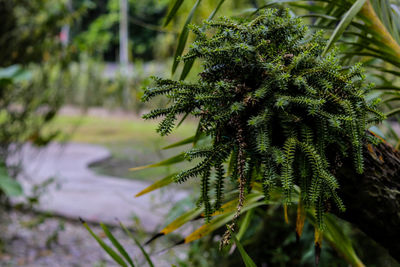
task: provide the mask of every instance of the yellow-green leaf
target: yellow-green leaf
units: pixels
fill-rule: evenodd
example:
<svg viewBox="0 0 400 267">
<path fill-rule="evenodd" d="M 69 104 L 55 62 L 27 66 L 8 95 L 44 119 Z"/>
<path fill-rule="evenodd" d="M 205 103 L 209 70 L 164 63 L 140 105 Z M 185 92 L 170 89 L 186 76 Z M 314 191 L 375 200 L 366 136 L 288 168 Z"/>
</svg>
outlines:
<svg viewBox="0 0 400 267">
<path fill-rule="evenodd" d="M 135 195 L 135 197 L 138 197 L 160 188 L 166 186 L 170 184 L 174 181 L 174 178 L 177 173 L 174 173 L 163 178 L 158 181 L 157 181 L 148 187 L 144 189 Z"/>
</svg>

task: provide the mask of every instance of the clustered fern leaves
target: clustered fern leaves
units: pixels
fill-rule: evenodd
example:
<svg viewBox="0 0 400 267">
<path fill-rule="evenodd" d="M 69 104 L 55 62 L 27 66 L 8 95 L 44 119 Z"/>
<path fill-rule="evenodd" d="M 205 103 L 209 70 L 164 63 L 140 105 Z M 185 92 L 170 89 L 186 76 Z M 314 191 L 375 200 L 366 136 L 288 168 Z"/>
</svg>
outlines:
<svg viewBox="0 0 400 267">
<path fill-rule="evenodd" d="M 319 226 L 323 225 L 324 205 L 333 201 L 340 210 L 344 210 L 344 206 L 337 192 L 339 185 L 334 173 L 337 157 L 351 157 L 358 172 L 363 172 L 363 155 L 362 146 L 367 125 L 370 121 L 380 121 L 384 116 L 376 110 L 377 100 L 367 101 L 365 96 L 370 87 L 365 81 L 360 64 L 348 69 L 340 66 L 333 52 L 325 57 L 320 56 L 325 46 L 322 33 L 310 34 L 299 18 L 292 18 L 287 10 L 269 9 L 253 20 L 223 19 L 207 22 L 202 26 L 190 26 L 198 37 L 182 60 L 202 59 L 204 68 L 196 83 L 155 78 L 155 86 L 146 90 L 144 96 L 145 102 L 158 95 L 165 95 L 170 101 L 168 107 L 154 110 L 143 117 L 149 119 L 163 117 L 157 131 L 162 135 L 168 135 L 174 127 L 178 116 L 189 114 L 199 119 L 199 131 L 212 139 L 211 146 L 203 148 L 196 148 L 186 153 L 188 160 L 200 157 L 202 161 L 191 169 L 183 171 L 175 177 L 176 182 L 183 182 L 192 177 L 201 178 L 202 192 L 201 200 L 207 216 L 220 208 L 223 196 L 223 189 L 227 174 L 224 164 L 230 157 L 231 181 L 239 181 L 239 211 L 242 206 L 246 190 L 250 190 L 254 181 L 262 183 L 266 198 L 275 186 L 283 190 L 285 204 L 290 204 L 295 185 L 299 186 L 303 203 L 308 207 L 315 208 Z M 215 197 L 211 197 L 210 174 L 216 172 Z"/>
</svg>

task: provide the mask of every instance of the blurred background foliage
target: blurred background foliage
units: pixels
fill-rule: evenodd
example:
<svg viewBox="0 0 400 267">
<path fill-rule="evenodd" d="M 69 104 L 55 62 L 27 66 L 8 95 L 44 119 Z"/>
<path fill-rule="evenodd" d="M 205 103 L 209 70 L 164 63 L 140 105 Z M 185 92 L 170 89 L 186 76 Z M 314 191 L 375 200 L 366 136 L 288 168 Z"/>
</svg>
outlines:
<svg viewBox="0 0 400 267">
<path fill-rule="evenodd" d="M 216 16 L 247 16 L 267 7 L 289 8 L 293 14 L 302 17 L 312 30 L 324 29 L 329 49 L 337 49 L 342 63 L 346 65 L 362 62 L 369 80 L 375 83 L 374 95 L 383 97 L 382 109 L 390 119 L 372 129 L 398 148 L 400 144 L 399 130 L 400 113 L 400 0 L 320 0 L 316 1 L 294 0 L 235 0 L 229 1 L 201 0 L 129 0 L 129 58 L 128 75 L 124 76 L 118 63 L 119 46 L 119 0 L 0 0 L 0 151 L 0 197 L 22 194 L 21 188 L 11 177 L 15 177 L 18 166 L 7 166 L 7 159 L 24 141 L 30 141 L 38 145 L 44 145 L 54 139 L 61 140 L 58 134 L 65 125 L 72 126 L 78 118 L 55 117 L 64 104 L 86 109 L 93 107 L 104 107 L 108 109 L 122 109 L 140 114 L 145 110 L 166 104 L 163 99 L 149 104 L 143 104 L 140 100 L 144 87 L 150 84 L 149 76 L 153 75 L 194 80 L 201 67 L 200 62 L 194 62 L 193 67 L 178 63 L 177 59 L 194 39 L 193 35 L 186 32 L 188 23 L 199 23 L 216 11 Z M 245 214 L 239 223 L 247 226 L 240 239 L 245 249 L 257 264 L 272 266 L 312 266 L 314 261 L 314 233 L 310 224 L 306 224 L 301 241 L 296 241 L 293 224 L 283 224 L 281 205 L 254 207 L 250 223 L 244 222 Z M 242 266 L 242 258 L 237 250 L 225 252 L 218 251 L 218 240 L 225 230 L 223 224 L 209 235 L 191 243 L 187 262 L 181 262 L 181 266 Z M 352 240 L 355 254 L 368 266 L 399 266 L 385 250 L 357 229 L 343 221 L 337 220 L 337 226 Z M 105 120 L 92 128 L 100 130 L 90 141 L 105 144 L 117 154 L 117 158 L 126 161 L 129 153 L 114 148 L 127 146 L 125 137 L 136 132 L 132 129 L 126 131 L 117 125 L 109 126 L 116 132 L 125 133 L 118 144 L 119 136 L 102 132 L 104 125 L 113 125 Z M 348 266 L 349 262 L 335 243 L 325 242 L 323 248 L 321 266 Z M 136 136 L 133 144 L 144 151 L 147 144 L 151 143 L 156 146 L 153 159 L 159 159 L 158 152 L 164 144 L 151 134 L 148 143 Z M 163 170 L 141 175 L 142 179 L 151 175 L 160 175 L 172 171 L 175 167 L 164 166 Z M 97 166 L 101 172 L 113 175 L 118 167 L 118 160 L 116 166 Z M 75 140 L 87 142 L 90 135 L 83 126 Z M 127 84 L 132 105 L 126 106 L 124 90 Z M 194 125 L 182 130 L 178 138 L 188 137 Z M 151 133 L 153 125 L 144 125 L 141 133 Z M 295 218 L 296 210 L 289 210 L 289 216 Z M 175 64 L 176 70 L 170 72 Z"/>
</svg>

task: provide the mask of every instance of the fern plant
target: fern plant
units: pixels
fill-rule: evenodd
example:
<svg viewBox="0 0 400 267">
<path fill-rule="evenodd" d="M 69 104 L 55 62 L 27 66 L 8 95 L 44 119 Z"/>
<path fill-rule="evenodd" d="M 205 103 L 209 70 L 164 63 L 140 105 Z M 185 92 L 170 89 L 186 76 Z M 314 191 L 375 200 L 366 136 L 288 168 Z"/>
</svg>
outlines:
<svg viewBox="0 0 400 267">
<path fill-rule="evenodd" d="M 163 117 L 157 130 L 162 136 L 171 133 L 180 115 L 192 115 L 199 120 L 197 136 L 203 135 L 211 137 L 210 146 L 195 148 L 185 153 L 186 159 L 202 158 L 200 162 L 191 168 L 176 175 L 174 179 L 178 184 L 195 177 L 201 179 L 201 194 L 199 203 L 203 204 L 206 218 L 221 207 L 224 195 L 223 188 L 227 180 L 238 184 L 239 200 L 235 220 L 239 215 L 245 198 L 255 181 L 262 184 L 266 200 L 274 188 L 283 190 L 285 207 L 291 204 L 293 192 L 297 185 L 300 189 L 301 202 L 308 208 L 315 209 L 318 228 L 323 229 L 325 209 L 332 201 L 340 211 L 346 209 L 340 198 L 339 186 L 335 173 L 335 168 L 343 158 L 352 158 L 355 168 L 359 173 L 363 173 L 363 153 L 362 149 L 368 123 L 382 120 L 385 116 L 376 109 L 379 99 L 366 100 L 366 95 L 372 86 L 365 82 L 365 76 L 359 64 L 346 69 L 339 64 L 334 51 L 322 56 L 325 46 L 322 32 L 311 34 L 298 18 L 290 17 L 288 10 L 268 9 L 252 20 L 220 18 L 214 21 L 207 21 L 201 26 L 190 25 L 191 29 L 198 37 L 182 60 L 190 61 L 196 58 L 202 60 L 204 68 L 196 82 L 175 81 L 168 79 L 154 78 L 154 86 L 145 90 L 143 100 L 148 101 L 156 96 L 163 95 L 169 99 L 169 106 L 153 110 L 144 116 L 145 120 Z M 211 186 L 210 180 L 214 173 L 216 182 Z M 229 167 L 224 165 L 229 159 Z"/>
</svg>

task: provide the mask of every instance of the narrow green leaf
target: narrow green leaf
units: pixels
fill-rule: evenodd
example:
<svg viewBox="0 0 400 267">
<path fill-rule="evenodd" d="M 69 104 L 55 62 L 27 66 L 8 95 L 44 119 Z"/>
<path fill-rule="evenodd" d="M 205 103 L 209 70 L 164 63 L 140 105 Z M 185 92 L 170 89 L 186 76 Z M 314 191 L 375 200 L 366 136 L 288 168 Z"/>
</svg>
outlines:
<svg viewBox="0 0 400 267">
<path fill-rule="evenodd" d="M 177 142 L 164 147 L 161 149 L 165 150 L 181 146 L 188 144 L 193 143 L 193 142 L 195 139 L 195 135 L 184 139 Z"/>
<path fill-rule="evenodd" d="M 196 133 L 194 138 L 193 145 L 194 147 L 197 143 L 197 142 L 206 137 L 204 133 L 201 131 L 200 124 L 199 124 L 196 130 Z"/>
<path fill-rule="evenodd" d="M 103 250 L 113 258 L 116 263 L 123 267 L 128 267 L 128 266 L 118 254 L 110 247 L 106 244 L 105 243 L 101 238 L 96 235 L 88 225 L 86 222 L 81 219 L 80 219 L 82 223 L 84 226 L 98 243 L 103 249 Z"/>
<path fill-rule="evenodd" d="M 253 260 L 250 257 L 244 249 L 242 245 L 236 237 L 234 233 L 233 233 L 229 227 L 228 226 L 228 230 L 230 231 L 231 236 L 235 243 L 237 247 L 238 248 L 244 262 L 246 267 L 257 267 Z"/>
<path fill-rule="evenodd" d="M 241 240 L 248 228 L 253 217 L 254 211 L 254 209 L 250 209 L 246 214 L 242 222 L 241 223 L 238 234 L 237 235 L 237 239 L 240 240 Z"/>
<path fill-rule="evenodd" d="M 130 265 L 132 267 L 134 267 L 133 261 L 126 251 L 116 238 L 114 237 L 110 231 L 107 226 L 102 223 L 100 223 L 101 226 L 104 232 L 109 239 L 122 256 L 123 256 Z"/>
<path fill-rule="evenodd" d="M 165 186 L 166 186 L 174 182 L 174 178 L 177 173 L 176 173 L 169 175 L 157 181 L 148 187 L 144 189 L 135 195 L 135 197 L 138 197 L 153 191 Z"/>
<path fill-rule="evenodd" d="M 343 232 L 343 228 L 336 222 L 338 222 L 336 218 L 329 214 L 327 214 L 325 222 L 327 228 L 324 232 L 325 237 L 333 246 L 339 253 L 343 255 L 348 263 L 352 266 L 363 267 L 365 266 L 359 258 L 352 245 L 351 241 L 348 237 L 348 235 Z"/>
<path fill-rule="evenodd" d="M 258 8 L 254 13 L 255 13 L 263 9 L 270 8 L 271 6 L 283 4 L 288 3 L 303 2 L 306 0 L 278 0 L 276 1 L 269 1 L 264 5 Z M 312 2 L 314 1 L 310 1 L 308 2 Z"/>
<path fill-rule="evenodd" d="M 167 26 L 181 6 L 184 1 L 185 0 L 175 0 L 175 1 L 166 18 L 166 20 L 164 24 L 164 27 Z"/>
<path fill-rule="evenodd" d="M 189 243 L 198 239 L 202 238 L 202 237 L 207 235 L 221 227 L 227 223 L 232 220 L 236 213 L 236 212 L 235 208 L 234 210 L 230 212 L 224 213 L 214 218 L 208 223 L 202 226 L 193 232 L 189 235 L 185 237 L 184 242 L 185 243 Z M 246 211 L 265 204 L 265 202 L 257 202 L 246 205 L 243 207 L 242 212 Z"/>
<path fill-rule="evenodd" d="M 120 225 L 128 236 L 133 240 L 140 249 L 146 260 L 150 267 L 154 267 L 154 265 L 150 258 L 148 254 L 144 249 L 142 245 L 140 243 L 132 234 L 122 223 L 123 222 L 119 222 Z"/>
<path fill-rule="evenodd" d="M 219 10 L 222 5 L 225 1 L 226 0 L 220 0 L 216 7 L 207 19 L 207 21 L 209 21 L 213 19 L 216 14 Z"/>
<path fill-rule="evenodd" d="M 392 110 L 385 114 L 388 119 L 389 117 L 394 115 L 400 113 L 400 108 L 396 108 Z"/>
<path fill-rule="evenodd" d="M 183 69 L 181 73 L 180 80 L 184 80 L 190 72 L 190 70 L 191 70 L 195 60 L 194 59 L 190 59 L 185 62 L 184 65 Z M 216 7 L 210 15 L 207 20 L 208 21 L 212 20 L 222 5 L 225 1 L 226 0 L 220 0 Z"/>
<path fill-rule="evenodd" d="M 150 168 L 154 167 L 167 166 L 180 162 L 184 161 L 185 157 L 184 158 L 184 153 L 181 153 L 177 155 L 162 161 L 153 164 L 142 166 L 131 168 L 130 167 L 130 171 L 135 171 Z"/>
<path fill-rule="evenodd" d="M 352 243 L 347 234 L 343 232 L 343 227 L 338 224 L 338 219 L 332 215 L 328 213 L 325 218 L 325 223 L 326 227 L 324 230 L 324 237 L 339 254 L 343 255 L 346 261 L 352 266 L 361 267 L 366 267 L 359 258 L 352 245 Z M 316 224 L 316 220 L 314 211 L 310 210 L 306 210 L 307 220 L 315 226 Z"/>
<path fill-rule="evenodd" d="M 192 68 L 195 61 L 194 59 L 190 59 L 186 61 L 185 60 L 184 66 L 183 68 L 179 79 L 182 80 L 184 80 L 190 72 L 190 71 Z"/>
<path fill-rule="evenodd" d="M 331 36 L 321 56 L 325 56 L 329 50 L 333 45 L 341 36 L 342 34 L 353 19 L 361 9 L 364 4 L 367 0 L 357 0 L 352 6 L 345 14 Z"/>
<path fill-rule="evenodd" d="M 186 20 L 182 30 L 179 36 L 177 49 L 176 49 L 174 57 L 174 60 L 172 68 L 172 74 L 174 74 L 179 63 L 178 59 L 182 54 L 186 44 L 188 37 L 189 33 L 188 29 L 188 25 L 191 21 L 195 12 L 201 1 L 202 0 L 197 0 L 195 4 L 189 14 Z"/>
<path fill-rule="evenodd" d="M 229 213 L 223 214 L 212 219 L 210 222 L 203 225 L 187 236 L 185 237 L 184 242 L 186 244 L 192 242 L 201 238 L 207 235 L 221 227 L 226 224 L 234 218 L 235 212 L 231 212 Z"/>
<path fill-rule="evenodd" d="M 197 217 L 201 214 L 203 210 L 199 208 L 195 208 L 186 212 L 177 218 L 172 222 L 165 227 L 165 228 L 160 231 L 160 233 L 164 234 L 168 234 L 179 228 L 179 227 L 183 225 L 187 222 Z"/>
</svg>

